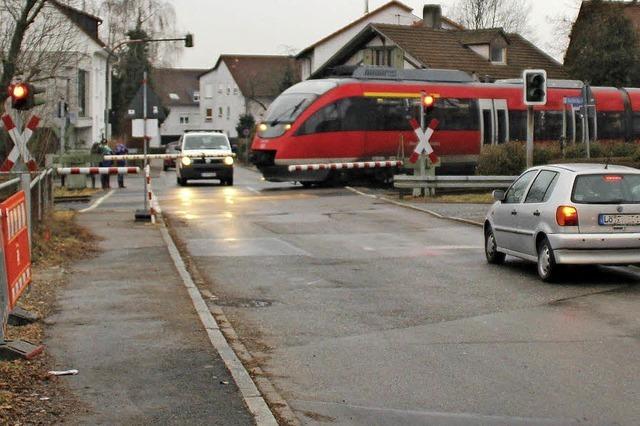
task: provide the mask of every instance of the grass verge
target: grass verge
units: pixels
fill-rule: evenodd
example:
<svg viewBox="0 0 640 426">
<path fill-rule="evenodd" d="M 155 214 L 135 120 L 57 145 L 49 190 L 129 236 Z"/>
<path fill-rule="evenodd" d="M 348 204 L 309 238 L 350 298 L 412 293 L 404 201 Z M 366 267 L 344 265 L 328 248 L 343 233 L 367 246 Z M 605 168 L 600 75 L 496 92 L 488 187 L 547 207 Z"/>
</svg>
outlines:
<svg viewBox="0 0 640 426">
<path fill-rule="evenodd" d="M 44 319 L 52 313 L 55 305 L 56 290 L 65 284 L 66 280 L 65 270 L 70 263 L 96 254 L 95 242 L 96 238 L 87 230 L 77 225 L 74 212 L 61 211 L 53 213 L 42 225 L 34 236 L 32 253 L 33 277 L 31 288 L 20 300 L 19 306 L 38 315 L 42 320 L 30 325 L 19 327 L 7 326 L 7 335 L 8 339 L 22 339 L 37 343 L 42 342 L 45 336 Z M 50 424 L 63 422 L 68 415 L 83 409 L 81 405 L 64 385 L 64 378 L 55 378 L 46 373 L 55 365 L 52 357 L 46 352 L 30 361 L 0 362 L 0 424 Z"/>
</svg>

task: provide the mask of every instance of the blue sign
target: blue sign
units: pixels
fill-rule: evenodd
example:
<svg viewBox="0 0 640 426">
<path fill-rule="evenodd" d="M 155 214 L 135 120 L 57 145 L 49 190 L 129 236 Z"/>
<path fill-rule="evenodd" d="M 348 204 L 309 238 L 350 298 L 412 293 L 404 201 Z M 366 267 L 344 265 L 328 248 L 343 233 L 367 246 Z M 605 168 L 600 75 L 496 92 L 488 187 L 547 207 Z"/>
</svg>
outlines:
<svg viewBox="0 0 640 426">
<path fill-rule="evenodd" d="M 578 106 L 582 106 L 584 105 L 584 101 L 583 97 L 577 96 L 579 97 L 565 97 L 564 99 L 564 103 L 569 105 Z"/>
</svg>

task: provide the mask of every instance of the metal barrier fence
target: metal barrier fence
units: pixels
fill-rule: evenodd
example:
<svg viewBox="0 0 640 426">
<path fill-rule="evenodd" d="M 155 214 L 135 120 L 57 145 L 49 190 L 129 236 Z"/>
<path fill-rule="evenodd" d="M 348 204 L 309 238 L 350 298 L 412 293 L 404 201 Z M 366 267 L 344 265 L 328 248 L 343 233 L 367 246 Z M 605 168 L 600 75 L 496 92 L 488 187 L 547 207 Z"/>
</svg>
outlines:
<svg viewBox="0 0 640 426">
<path fill-rule="evenodd" d="M 424 176 L 402 175 L 398 175 L 394 177 L 394 187 L 404 189 L 421 188 L 425 188 L 433 190 L 440 189 L 469 189 L 478 190 L 485 189 L 489 190 L 496 189 L 507 189 L 517 178 L 517 176 Z"/>
</svg>

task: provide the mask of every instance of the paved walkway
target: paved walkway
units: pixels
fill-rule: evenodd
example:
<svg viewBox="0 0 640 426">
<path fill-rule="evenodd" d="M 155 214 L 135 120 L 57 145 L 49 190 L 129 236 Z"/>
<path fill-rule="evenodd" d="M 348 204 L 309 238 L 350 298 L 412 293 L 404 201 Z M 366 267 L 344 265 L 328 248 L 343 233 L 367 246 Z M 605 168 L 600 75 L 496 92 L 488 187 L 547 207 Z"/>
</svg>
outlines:
<svg viewBox="0 0 640 426">
<path fill-rule="evenodd" d="M 90 407 L 90 412 L 81 418 L 67 419 L 71 423 L 94 424 L 213 424 L 238 425 L 255 424 L 245 405 L 238 389 L 220 357 L 213 349 L 171 259 L 157 226 L 133 223 L 133 214 L 139 191 L 128 189 L 114 193 L 100 208 L 79 215 L 79 222 L 104 240 L 99 243 L 103 251 L 97 258 L 74 264 L 68 285 L 60 291 L 58 301 L 59 313 L 54 316 L 47 343 L 60 369 L 79 369 L 79 375 L 64 378 L 78 397 Z"/>
</svg>

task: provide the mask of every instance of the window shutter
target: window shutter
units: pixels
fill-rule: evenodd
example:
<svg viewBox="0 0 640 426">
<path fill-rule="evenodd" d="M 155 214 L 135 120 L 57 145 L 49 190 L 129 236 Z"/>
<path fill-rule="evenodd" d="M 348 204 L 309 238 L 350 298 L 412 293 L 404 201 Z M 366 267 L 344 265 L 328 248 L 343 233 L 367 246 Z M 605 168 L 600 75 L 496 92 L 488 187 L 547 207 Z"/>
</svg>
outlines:
<svg viewBox="0 0 640 426">
<path fill-rule="evenodd" d="M 363 64 L 366 65 L 373 65 L 374 63 L 374 53 L 372 49 L 364 49 L 363 52 Z"/>
<path fill-rule="evenodd" d="M 392 62 L 391 64 L 394 68 L 399 69 L 404 69 L 404 51 L 400 48 L 399 47 L 395 47 L 392 52 Z"/>
</svg>

